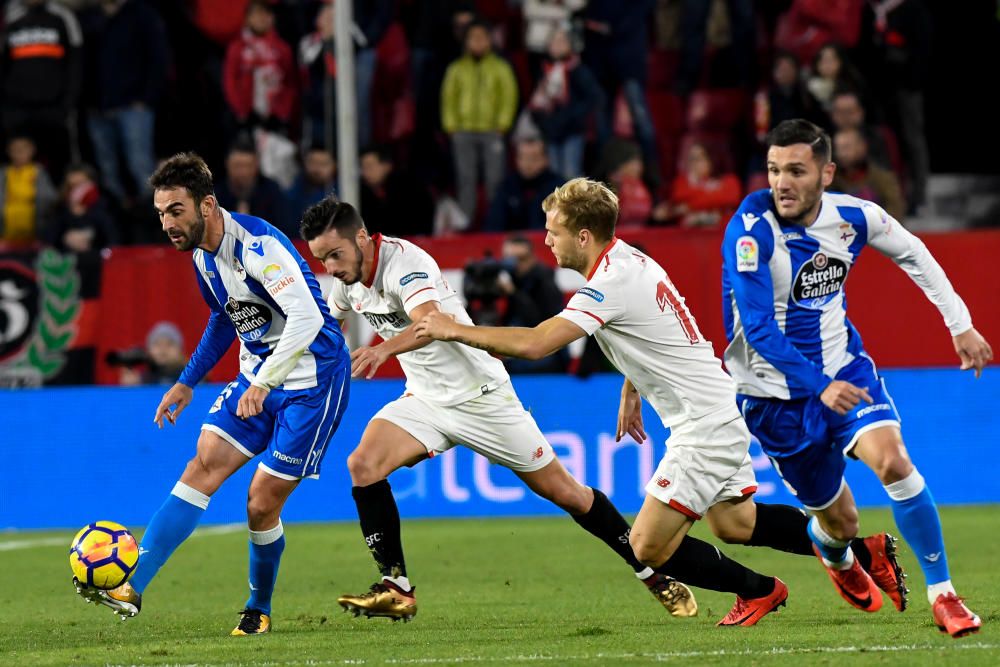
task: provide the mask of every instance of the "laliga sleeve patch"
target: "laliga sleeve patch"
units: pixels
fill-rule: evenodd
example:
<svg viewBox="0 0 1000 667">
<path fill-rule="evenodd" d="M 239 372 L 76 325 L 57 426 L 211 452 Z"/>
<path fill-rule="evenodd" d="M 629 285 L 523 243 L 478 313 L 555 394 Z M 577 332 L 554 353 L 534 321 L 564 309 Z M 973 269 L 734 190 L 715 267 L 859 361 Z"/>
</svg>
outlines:
<svg viewBox="0 0 1000 667">
<path fill-rule="evenodd" d="M 399 282 L 400 286 L 404 286 L 411 282 L 415 280 L 422 279 L 426 279 L 430 276 L 425 272 L 414 272 L 406 275 L 401 278 Z"/>
<path fill-rule="evenodd" d="M 283 273 L 282 268 L 277 264 L 272 263 L 265 266 L 262 273 L 265 280 L 269 282 L 279 279 Z"/>
<path fill-rule="evenodd" d="M 755 238 L 751 236 L 741 236 L 738 240 L 736 245 L 737 267 L 737 272 L 749 272 L 758 270 L 759 260 L 759 250 L 757 242 Z"/>
<path fill-rule="evenodd" d="M 593 299 L 598 302 L 603 302 L 605 299 L 605 295 L 601 292 L 597 290 L 590 287 L 583 287 L 576 292 L 578 293 L 587 296 Z"/>
</svg>

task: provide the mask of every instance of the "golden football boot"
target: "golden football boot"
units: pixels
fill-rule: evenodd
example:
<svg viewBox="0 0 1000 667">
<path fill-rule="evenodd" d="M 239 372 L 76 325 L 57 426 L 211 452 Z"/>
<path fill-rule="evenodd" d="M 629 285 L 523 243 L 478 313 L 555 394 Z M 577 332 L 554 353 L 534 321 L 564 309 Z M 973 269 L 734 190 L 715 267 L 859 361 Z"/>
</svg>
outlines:
<svg viewBox="0 0 1000 667">
<path fill-rule="evenodd" d="M 655 573 L 643 581 L 656 599 L 673 617 L 693 617 L 697 615 L 698 606 L 692 591 L 685 585 L 677 580 L 659 573 Z"/>
<path fill-rule="evenodd" d="M 367 617 L 385 617 L 397 621 L 401 620 L 408 623 L 417 613 L 417 607 L 413 588 L 407 593 L 391 582 L 383 580 L 372 585 L 367 593 L 360 595 L 343 595 L 338 598 L 338 604 L 356 616 L 363 615 Z"/>
<path fill-rule="evenodd" d="M 77 592 L 86 601 L 93 604 L 107 606 L 124 621 L 140 613 L 142 596 L 127 582 L 114 589 L 106 590 L 90 587 L 73 577 L 73 583 Z"/>
<path fill-rule="evenodd" d="M 268 633 L 271 629 L 271 623 L 270 616 L 258 610 L 246 608 L 240 612 L 241 616 L 239 624 L 231 631 L 231 636 L 247 636 Z"/>
</svg>

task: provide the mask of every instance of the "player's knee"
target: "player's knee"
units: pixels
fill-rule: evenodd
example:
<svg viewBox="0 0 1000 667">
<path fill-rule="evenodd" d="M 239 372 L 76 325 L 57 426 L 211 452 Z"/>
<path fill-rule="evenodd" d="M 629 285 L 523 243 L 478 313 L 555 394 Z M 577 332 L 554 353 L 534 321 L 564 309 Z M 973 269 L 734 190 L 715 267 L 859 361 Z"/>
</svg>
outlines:
<svg viewBox="0 0 1000 667">
<path fill-rule="evenodd" d="M 251 530 L 260 530 L 272 527 L 275 524 L 280 513 L 280 505 L 268 494 L 253 494 L 248 497 L 247 506 L 247 513 L 248 525 Z"/>
<path fill-rule="evenodd" d="M 376 458 L 369 453 L 357 447 L 348 457 L 347 464 L 353 486 L 367 486 L 375 483 L 383 479 L 386 475 L 382 474 Z"/>
<path fill-rule="evenodd" d="M 904 451 L 895 451 L 880 460 L 874 471 L 884 486 L 906 478 L 913 472 L 914 466 Z"/>
<path fill-rule="evenodd" d="M 713 532 L 717 538 L 728 544 L 747 544 L 750 540 L 753 533 L 752 527 L 735 524 L 712 525 Z"/>
</svg>

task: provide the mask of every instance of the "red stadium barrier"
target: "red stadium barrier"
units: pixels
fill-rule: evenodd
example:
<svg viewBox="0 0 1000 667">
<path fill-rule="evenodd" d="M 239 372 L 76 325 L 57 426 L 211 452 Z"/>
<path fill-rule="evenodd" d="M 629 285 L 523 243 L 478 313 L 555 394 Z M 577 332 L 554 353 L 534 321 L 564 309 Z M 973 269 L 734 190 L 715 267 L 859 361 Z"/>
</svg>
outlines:
<svg viewBox="0 0 1000 667">
<path fill-rule="evenodd" d="M 98 383 L 117 383 L 117 372 L 103 363 L 105 352 L 141 344 L 154 322 L 168 319 L 178 324 L 184 333 L 187 352 L 194 350 L 209 313 L 195 282 L 190 256 L 167 247 L 116 248 L 105 262 L 101 298 L 93 306 L 89 325 L 98 347 Z M 876 361 L 883 367 L 950 366 L 958 363 L 940 316 L 906 274 L 872 249 L 865 250 L 846 287 L 850 305 L 849 314 Z M 666 268 L 698 320 L 701 331 L 711 339 L 720 354 L 725 340 L 722 322 L 719 232 L 669 229 L 623 232 L 623 240 L 639 245 Z M 995 306 L 1000 295 L 1000 274 L 990 268 L 1000 255 L 1000 230 L 921 235 L 971 309 L 977 328 L 995 345 L 1000 345 L 1000 310 Z M 419 238 L 413 239 L 434 256 L 443 268 L 460 268 L 488 251 L 498 256 L 503 237 L 495 233 L 444 238 Z M 229 381 L 237 371 L 236 350 L 232 350 L 210 376 L 211 381 Z M 536 242 L 539 256 L 552 263 L 541 232 L 528 234 Z"/>
</svg>

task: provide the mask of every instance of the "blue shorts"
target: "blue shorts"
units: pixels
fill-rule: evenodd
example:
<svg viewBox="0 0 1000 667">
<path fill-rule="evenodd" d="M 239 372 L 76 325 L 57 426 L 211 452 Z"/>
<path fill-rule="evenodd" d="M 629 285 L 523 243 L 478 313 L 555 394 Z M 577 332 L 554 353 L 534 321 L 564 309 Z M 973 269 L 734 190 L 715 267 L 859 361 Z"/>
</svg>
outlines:
<svg viewBox="0 0 1000 667">
<path fill-rule="evenodd" d="M 326 375 L 316 387 L 300 390 L 272 389 L 264 400 L 263 412 L 247 420 L 236 416 L 238 401 L 251 384 L 243 374 L 225 387 L 210 410 L 202 429 L 217 434 L 250 458 L 266 451 L 257 467 L 272 475 L 284 479 L 318 478 L 321 463 L 331 437 L 336 430 L 347 407 L 350 390 L 350 363 L 345 363 Z"/>
<path fill-rule="evenodd" d="M 817 396 L 788 400 L 737 395 L 738 402 L 751 433 L 758 438 L 764 451 L 791 492 L 809 509 L 824 509 L 838 497 L 842 486 L 846 460 L 861 434 L 878 427 L 889 425 L 899 426 L 900 419 L 893 402 L 871 359 L 861 355 L 838 372 L 836 378 L 866 389 L 873 400 L 872 405 L 862 400 L 851 412 L 842 416 L 825 406 Z"/>
</svg>

